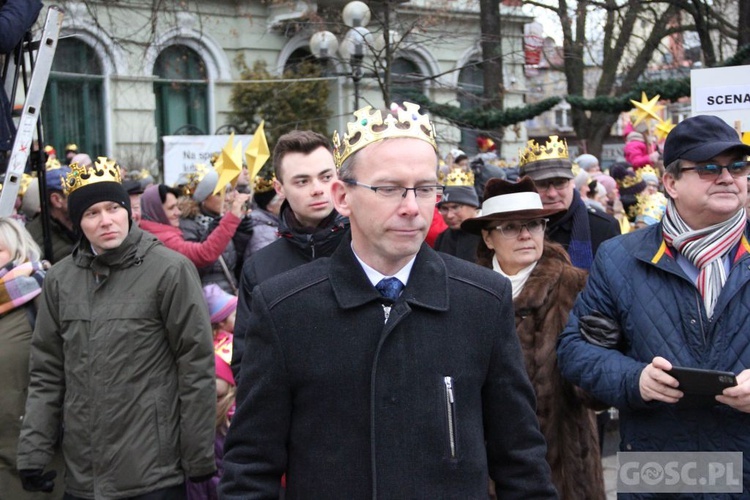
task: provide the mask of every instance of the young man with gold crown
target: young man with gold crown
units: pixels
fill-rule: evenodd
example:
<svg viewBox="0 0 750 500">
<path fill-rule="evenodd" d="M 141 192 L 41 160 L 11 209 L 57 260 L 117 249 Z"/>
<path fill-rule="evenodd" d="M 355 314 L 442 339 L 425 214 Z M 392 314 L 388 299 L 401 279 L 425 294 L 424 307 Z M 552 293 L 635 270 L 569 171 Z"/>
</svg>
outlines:
<svg viewBox="0 0 750 500">
<path fill-rule="evenodd" d="M 351 232 L 329 259 L 320 259 L 262 283 L 254 289 L 238 398 L 238 410 L 227 437 L 220 494 L 223 499 L 278 498 L 281 475 L 286 474 L 287 498 L 487 498 L 490 477 L 496 482 L 498 498 L 556 498 L 545 456 L 546 448 L 534 411 L 534 394 L 526 374 L 514 325 L 510 283 L 497 273 L 430 249 L 424 242 L 442 186 L 437 179 L 437 149 L 433 124 L 416 104 L 406 103 L 385 116 L 367 106 L 357 111 L 343 138 L 334 133 L 334 156 L 340 176 L 331 189 L 336 210 L 350 219 Z"/>
<path fill-rule="evenodd" d="M 538 144 L 533 140 L 529 140 L 527 147 L 519 152 L 521 176 L 529 176 L 534 182 L 541 197 L 545 209 L 565 209 L 551 218 L 547 225 L 546 234 L 549 239 L 562 245 L 568 253 L 574 266 L 588 270 L 591 266 L 599 245 L 604 241 L 620 234 L 619 222 L 612 217 L 587 206 L 576 189 L 566 141 L 553 134 L 545 144 Z"/>
<path fill-rule="evenodd" d="M 70 218 L 82 237 L 72 253 L 47 272 L 31 348 L 30 386 L 18 449 L 17 467 L 25 489 L 32 491 L 51 491 L 55 472 L 43 472 L 60 440 L 67 468 L 65 480 L 66 499 L 92 498 L 169 499 L 185 498 L 185 477 L 195 480 L 209 479 L 215 470 L 213 446 L 216 401 L 211 326 L 196 269 L 186 258 L 164 247 L 159 241 L 132 223 L 129 195 L 121 184 L 119 165 L 103 157 L 88 167 L 73 164 L 65 182 Z"/>
</svg>

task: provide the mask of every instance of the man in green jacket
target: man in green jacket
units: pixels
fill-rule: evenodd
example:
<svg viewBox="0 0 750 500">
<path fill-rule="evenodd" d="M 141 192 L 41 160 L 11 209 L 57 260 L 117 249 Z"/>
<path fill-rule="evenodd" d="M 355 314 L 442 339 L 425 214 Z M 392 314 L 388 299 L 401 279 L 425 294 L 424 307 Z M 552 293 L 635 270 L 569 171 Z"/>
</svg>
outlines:
<svg viewBox="0 0 750 500">
<path fill-rule="evenodd" d="M 62 260 L 47 274 L 31 348 L 30 386 L 18 449 L 17 465 L 25 490 L 46 491 L 53 487 L 54 473 L 44 471 L 60 439 L 67 467 L 65 482 L 66 498 L 134 498 L 165 499 L 184 498 L 186 477 L 194 481 L 208 480 L 215 472 L 214 448 L 215 384 L 211 327 L 197 272 L 190 262 L 132 224 L 128 194 L 120 183 L 119 167 L 104 158 L 89 167 L 74 166 L 66 181 L 70 217 L 82 236 L 72 255 Z"/>
</svg>

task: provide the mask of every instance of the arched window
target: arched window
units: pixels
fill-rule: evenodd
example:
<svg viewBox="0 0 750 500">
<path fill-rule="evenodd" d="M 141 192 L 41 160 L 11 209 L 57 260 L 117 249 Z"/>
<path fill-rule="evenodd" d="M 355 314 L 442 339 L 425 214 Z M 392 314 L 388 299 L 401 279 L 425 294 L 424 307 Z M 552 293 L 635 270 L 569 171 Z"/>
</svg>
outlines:
<svg viewBox="0 0 750 500">
<path fill-rule="evenodd" d="M 393 59 L 391 66 L 392 83 L 391 90 L 391 100 L 399 104 L 405 100 L 409 100 L 410 91 L 423 92 L 424 88 L 424 76 L 419 66 L 413 61 L 404 57 L 397 57 Z"/>
<path fill-rule="evenodd" d="M 101 61 L 95 50 L 79 38 L 70 37 L 59 39 L 41 111 L 46 143 L 55 146 L 61 157 L 65 144 L 76 143 L 79 150 L 93 157 L 106 154 L 105 145 L 105 123 L 103 97 L 103 74 Z"/>
<path fill-rule="evenodd" d="M 155 62 L 154 73 L 156 80 L 154 87 L 156 99 L 156 118 L 159 156 L 161 156 L 163 147 L 161 137 L 183 133 L 200 135 L 209 134 L 207 70 L 203 61 L 196 51 L 182 45 L 172 45 L 162 51 Z"/>
<path fill-rule="evenodd" d="M 484 89 L 482 66 L 480 62 L 476 61 L 469 61 L 460 71 L 458 81 L 458 100 L 461 109 L 469 109 L 477 107 L 481 105 L 481 97 Z M 461 128 L 460 148 L 470 156 L 478 151 L 476 140 L 479 134 L 477 130 Z"/>
</svg>

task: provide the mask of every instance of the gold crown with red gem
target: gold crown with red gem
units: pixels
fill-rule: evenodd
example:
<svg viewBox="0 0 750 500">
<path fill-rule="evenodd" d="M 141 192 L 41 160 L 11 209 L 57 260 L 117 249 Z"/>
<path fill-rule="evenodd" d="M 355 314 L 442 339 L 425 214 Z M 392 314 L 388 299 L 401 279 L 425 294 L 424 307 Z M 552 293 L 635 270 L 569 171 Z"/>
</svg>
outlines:
<svg viewBox="0 0 750 500">
<path fill-rule="evenodd" d="M 419 113 L 420 106 L 414 103 L 404 102 L 402 106 L 392 104 L 390 113 L 384 119 L 380 110 L 375 110 L 369 105 L 354 112 L 355 121 L 347 123 L 347 132 L 340 138 L 338 131 L 334 131 L 333 138 L 335 164 L 338 169 L 348 157 L 370 144 L 389 138 L 414 138 L 428 142 L 437 152 L 437 146 L 435 129 L 428 115 Z"/>
<path fill-rule="evenodd" d="M 86 166 L 75 163 L 70 164 L 71 172 L 67 174 L 64 184 L 64 193 L 68 196 L 76 190 L 82 187 L 96 183 L 103 182 L 116 182 L 121 184 L 121 174 L 119 165 L 112 159 L 105 157 L 98 157 L 96 161 L 90 166 Z"/>
</svg>

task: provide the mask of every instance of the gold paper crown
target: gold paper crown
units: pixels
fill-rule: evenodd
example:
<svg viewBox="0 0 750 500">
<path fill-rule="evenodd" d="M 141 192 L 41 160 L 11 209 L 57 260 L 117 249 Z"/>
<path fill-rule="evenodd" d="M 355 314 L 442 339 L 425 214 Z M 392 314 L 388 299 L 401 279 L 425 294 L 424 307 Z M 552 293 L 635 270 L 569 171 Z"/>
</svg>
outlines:
<svg viewBox="0 0 750 500">
<path fill-rule="evenodd" d="M 642 179 L 638 175 L 634 175 L 626 175 L 624 178 L 616 180 L 616 183 L 620 189 L 627 189 L 633 187 L 642 182 Z"/>
<path fill-rule="evenodd" d="M 253 184 L 254 186 L 254 192 L 263 193 L 271 191 L 274 187 L 275 174 L 269 180 L 259 175 L 254 178 Z"/>
<path fill-rule="evenodd" d="M 370 144 L 389 138 L 413 138 L 426 141 L 437 151 L 436 136 L 434 126 L 430 120 L 428 115 L 419 113 L 420 106 L 414 103 L 404 102 L 401 108 L 392 103 L 392 110 L 384 120 L 380 110 L 375 110 L 369 105 L 354 112 L 355 121 L 347 123 L 347 131 L 341 140 L 337 130 L 333 133 L 334 159 L 337 169 L 350 156 Z M 397 110 L 394 116 L 394 106 Z"/>
<path fill-rule="evenodd" d="M 533 162 L 550 159 L 569 159 L 567 143 L 565 139 L 558 139 L 558 135 L 551 135 L 544 146 L 537 144 L 533 139 L 529 140 L 525 149 L 519 150 L 520 166 Z"/>
<path fill-rule="evenodd" d="M 659 221 L 661 220 L 666 210 L 667 200 L 665 196 L 661 193 L 655 193 L 650 195 L 640 194 L 636 196 L 637 203 L 635 207 L 636 220 L 640 217 L 647 217 Z"/>
<path fill-rule="evenodd" d="M 645 165 L 645 166 L 641 168 L 636 171 L 636 177 L 638 178 L 639 182 L 643 179 L 643 175 L 646 174 L 651 174 L 657 178 L 658 179 L 659 179 L 659 175 L 657 171 L 650 165 Z"/>
<path fill-rule="evenodd" d="M 438 182 L 443 185 L 455 187 L 460 186 L 466 186 L 473 187 L 475 182 L 475 176 L 473 172 L 465 170 L 459 167 L 450 170 L 450 172 L 446 175 L 441 172 L 438 177 Z"/>
<path fill-rule="evenodd" d="M 121 184 L 121 175 L 119 165 L 113 160 L 106 157 L 98 157 L 94 164 L 87 167 L 76 163 L 70 165 L 71 172 L 67 174 L 64 185 L 64 193 L 69 196 L 74 191 L 82 187 L 96 183 L 103 182 L 116 182 Z"/>
</svg>

